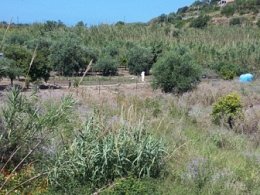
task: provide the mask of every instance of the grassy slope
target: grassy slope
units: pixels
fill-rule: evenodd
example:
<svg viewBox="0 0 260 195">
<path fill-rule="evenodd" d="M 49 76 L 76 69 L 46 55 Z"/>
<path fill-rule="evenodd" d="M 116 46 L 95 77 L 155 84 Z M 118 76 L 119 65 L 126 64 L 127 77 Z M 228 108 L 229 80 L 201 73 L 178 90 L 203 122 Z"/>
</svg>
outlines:
<svg viewBox="0 0 260 195">
<path fill-rule="evenodd" d="M 241 194 L 245 193 L 256 194 L 259 192 L 260 173 L 259 154 L 260 151 L 258 146 L 246 135 L 238 134 L 217 126 L 211 125 L 207 128 L 195 123 L 189 118 L 178 114 L 177 117 L 166 116 L 159 120 L 164 120 L 164 125 L 158 129 L 160 135 L 164 134 L 173 150 L 171 161 L 170 159 L 170 172 L 167 180 L 162 182 L 162 186 L 160 188 L 163 194 Z M 175 120 L 177 121 L 172 123 L 171 121 Z"/>
<path fill-rule="evenodd" d="M 148 130 L 165 140 L 169 149 L 169 156 L 167 160 L 167 164 L 168 168 L 165 177 L 155 183 L 160 194 L 255 194 L 259 193 L 260 171 L 259 157 L 260 153 L 258 139 L 254 139 L 258 134 L 252 135 L 236 133 L 223 127 L 213 125 L 210 120 L 211 104 L 220 97 L 233 91 L 240 93 L 242 97 L 245 110 L 249 103 L 258 106 L 260 99 L 260 91 L 254 90 L 258 85 L 259 81 L 247 86 L 242 86 L 235 81 L 219 81 L 216 83 L 210 83 L 204 82 L 194 91 L 179 97 L 175 97 L 171 95 L 166 95 L 156 92 L 151 93 L 147 87 L 143 88 L 139 88 L 139 92 L 130 95 L 125 93 L 131 89 L 125 90 L 119 88 L 118 93 L 114 98 L 106 96 L 110 101 L 100 98 L 94 102 L 92 99 L 85 100 L 88 104 L 99 108 L 102 114 L 105 118 L 116 117 L 124 119 L 131 125 L 142 123 Z M 200 106 L 200 111 L 192 115 L 190 111 L 198 106 Z M 253 101 L 248 102 L 247 97 L 255 97 Z M 111 102 L 115 97 L 115 103 Z M 113 128 L 117 126 L 115 121 Z M 199 96 L 200 93 L 204 99 Z"/>
</svg>

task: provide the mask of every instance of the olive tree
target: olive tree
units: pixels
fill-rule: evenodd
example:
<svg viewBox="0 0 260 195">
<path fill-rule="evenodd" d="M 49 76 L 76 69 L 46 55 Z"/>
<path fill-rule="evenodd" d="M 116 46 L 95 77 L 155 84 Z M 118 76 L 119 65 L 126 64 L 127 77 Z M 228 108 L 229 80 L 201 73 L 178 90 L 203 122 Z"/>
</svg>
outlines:
<svg viewBox="0 0 260 195">
<path fill-rule="evenodd" d="M 79 72 L 79 70 L 89 63 L 89 56 L 93 53 L 89 54 L 89 50 L 82 45 L 81 40 L 74 35 L 72 35 L 68 34 L 63 37 L 60 38 L 56 41 L 53 44 L 50 48 L 50 53 L 49 58 L 50 64 L 54 69 L 54 70 L 58 71 L 61 75 L 70 76 L 74 75 Z"/>
<path fill-rule="evenodd" d="M 145 71 L 147 75 L 148 74 L 153 64 L 154 58 L 154 56 L 151 50 L 148 48 L 143 47 L 139 46 L 133 46 L 135 47 L 131 48 L 128 54 L 128 64 L 129 72 L 132 74 L 139 74 L 143 71 Z"/>
<path fill-rule="evenodd" d="M 11 86 L 13 86 L 13 81 L 16 77 L 21 75 L 22 70 L 18 67 L 16 67 L 15 61 L 7 58 L 4 58 L 0 59 L 0 77 L 5 76 L 9 78 L 11 82 Z"/>
<path fill-rule="evenodd" d="M 197 84 L 200 79 L 200 69 L 198 65 L 194 63 L 189 53 L 185 48 L 179 48 L 167 53 L 157 61 L 152 70 L 153 76 L 153 87 L 162 89 L 162 91 L 166 92 L 181 93 L 185 92 L 193 88 Z"/>
<path fill-rule="evenodd" d="M 109 76 L 116 75 L 117 71 L 117 67 L 116 60 L 112 57 L 109 55 L 104 55 L 100 57 L 94 67 L 94 70 L 102 72 L 102 75 L 105 76 Z"/>
</svg>

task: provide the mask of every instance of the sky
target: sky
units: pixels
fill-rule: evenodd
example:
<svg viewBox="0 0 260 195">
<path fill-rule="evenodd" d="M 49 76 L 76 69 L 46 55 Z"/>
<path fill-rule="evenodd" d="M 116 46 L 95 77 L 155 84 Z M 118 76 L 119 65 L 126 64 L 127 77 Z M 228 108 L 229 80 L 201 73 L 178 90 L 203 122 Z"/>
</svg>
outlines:
<svg viewBox="0 0 260 195">
<path fill-rule="evenodd" d="M 0 21 L 5 21 L 9 22 L 11 20 L 15 23 L 23 23 L 44 22 L 48 20 L 53 20 L 57 21 L 59 20 L 68 25 L 73 25 L 80 21 L 82 21 L 88 25 L 95 25 L 105 23 L 112 24 L 118 21 L 123 21 L 128 23 L 133 22 L 146 22 L 153 18 L 165 13 L 175 12 L 178 8 L 192 4 L 195 0 L 0 0 Z"/>
</svg>

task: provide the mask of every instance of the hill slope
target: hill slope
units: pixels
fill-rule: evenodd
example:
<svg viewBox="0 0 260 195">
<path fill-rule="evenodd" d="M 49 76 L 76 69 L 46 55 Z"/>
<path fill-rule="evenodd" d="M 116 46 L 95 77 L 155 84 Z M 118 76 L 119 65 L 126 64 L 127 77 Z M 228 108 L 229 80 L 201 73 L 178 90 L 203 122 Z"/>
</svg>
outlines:
<svg viewBox="0 0 260 195">
<path fill-rule="evenodd" d="M 206 24 L 221 25 L 227 25 L 256 26 L 260 26 L 260 0 L 250 0 L 240 1 L 236 1 L 228 4 L 222 7 L 218 5 L 217 1 L 211 1 L 211 3 L 207 1 L 195 1 L 192 5 L 183 7 L 178 9 L 176 13 L 173 12 L 168 14 L 163 14 L 151 20 L 148 24 L 162 24 L 169 23 L 174 25 L 178 27 L 192 26 L 193 21 L 197 19 L 200 16 L 206 16 L 209 18 Z"/>
</svg>

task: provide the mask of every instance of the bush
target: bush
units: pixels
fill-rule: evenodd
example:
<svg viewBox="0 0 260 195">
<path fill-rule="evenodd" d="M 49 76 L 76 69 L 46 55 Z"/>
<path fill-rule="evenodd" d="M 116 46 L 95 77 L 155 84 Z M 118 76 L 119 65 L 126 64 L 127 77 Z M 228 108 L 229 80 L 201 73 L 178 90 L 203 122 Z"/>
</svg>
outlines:
<svg viewBox="0 0 260 195">
<path fill-rule="evenodd" d="M 0 164 L 5 163 L 11 154 L 16 148 L 21 147 L 21 149 L 14 155 L 9 163 L 10 166 L 21 161 L 24 156 L 30 151 L 30 148 L 40 142 L 42 144 L 46 143 L 49 135 L 62 123 L 66 121 L 68 113 L 71 109 L 73 102 L 71 98 L 65 98 L 63 102 L 59 105 L 52 105 L 52 108 L 39 109 L 36 103 L 37 99 L 35 95 L 30 96 L 29 98 L 24 95 L 22 95 L 21 90 L 15 87 L 7 94 L 4 108 L 3 109 L 3 114 L 0 119 L 1 123 L 0 140 L 0 145 L 1 149 L 0 154 Z M 45 133 L 45 136 L 41 135 Z"/>
<path fill-rule="evenodd" d="M 205 16 L 201 15 L 197 18 L 192 20 L 190 24 L 190 27 L 197 28 L 205 28 L 207 25 L 210 19 L 210 17 L 206 15 Z"/>
<path fill-rule="evenodd" d="M 165 148 L 161 140 L 155 138 L 148 134 L 143 128 L 137 127 L 121 127 L 117 132 L 108 130 L 104 131 L 98 121 L 91 119 L 87 123 L 83 130 L 77 135 L 72 144 L 72 145 L 63 151 L 54 162 L 54 167 L 49 176 L 49 180 L 54 186 L 67 189 L 74 185 L 84 185 L 89 184 L 96 188 L 113 181 L 117 178 L 124 177 L 131 175 L 138 178 L 147 177 L 151 177 L 155 178 L 160 176 L 160 174 L 164 168 L 164 158 L 166 154 Z M 63 186 L 65 182 L 67 185 Z"/>
<path fill-rule="evenodd" d="M 177 10 L 177 14 L 182 14 L 187 12 L 189 8 L 188 6 L 183 6 L 185 7 L 180 8 Z"/>
<path fill-rule="evenodd" d="M 230 62 L 221 62 L 221 61 L 212 65 L 212 68 L 217 71 L 218 74 L 225 80 L 230 80 L 234 79 L 235 76 L 239 76 L 242 73 L 247 71 L 246 68 L 243 68 L 238 65 L 229 63 Z"/>
<path fill-rule="evenodd" d="M 231 128 L 233 128 L 234 124 L 234 120 L 242 115 L 242 105 L 239 94 L 234 93 L 232 93 L 220 98 L 213 106 L 212 117 L 213 115 L 213 121 L 217 124 L 221 124 L 219 123 L 224 122 L 224 124 L 229 124 L 227 125 Z"/>
<path fill-rule="evenodd" d="M 220 70 L 220 74 L 223 79 L 226 80 L 233 80 L 236 75 L 236 72 L 229 67 L 227 66 L 223 66 Z"/>
<path fill-rule="evenodd" d="M 80 80 L 81 79 L 77 78 L 73 80 L 73 86 L 74 88 L 78 88 L 80 84 Z"/>
<path fill-rule="evenodd" d="M 115 60 L 109 55 L 103 55 L 105 56 L 101 56 L 98 60 L 94 67 L 95 70 L 98 71 L 102 72 L 102 75 L 105 76 L 112 76 L 117 74 L 117 69 L 116 60 Z"/>
<path fill-rule="evenodd" d="M 10 174 L 12 171 L 13 179 L 8 180 L 7 176 L 5 180 L 7 182 L 1 186 L 1 190 L 6 190 L 11 187 L 14 187 L 29 179 L 34 175 L 24 177 L 23 174 L 26 170 L 26 165 L 30 165 L 37 168 L 39 164 L 44 165 L 55 152 L 50 146 L 50 140 L 55 137 L 57 142 L 61 141 L 55 135 L 55 133 L 64 133 L 60 131 L 58 131 L 68 125 L 68 114 L 72 112 L 71 107 L 74 103 L 71 98 L 64 98 L 61 104 L 55 105 L 52 104 L 50 107 L 40 107 L 37 103 L 37 98 L 33 93 L 30 97 L 29 94 L 23 95 L 20 89 L 16 88 L 12 88 L 10 92 L 7 93 L 2 112 L 0 116 L 0 162 L 1 172 L 5 171 Z M 34 183 L 27 183 L 22 186 L 25 190 L 27 185 L 34 185 Z M 41 172 L 42 170 L 37 169 L 33 174 Z M 1 184 L 1 177 L 0 182 Z"/>
<path fill-rule="evenodd" d="M 232 18 L 229 23 L 231 25 L 241 25 L 242 23 L 242 22 L 241 18 L 235 17 L 237 18 Z"/>
<path fill-rule="evenodd" d="M 235 9 L 234 5 L 227 5 L 223 7 L 221 11 L 221 15 L 222 14 L 228 17 L 234 15 L 235 11 Z"/>
<path fill-rule="evenodd" d="M 150 49 L 139 46 L 135 46 L 129 51 L 128 56 L 128 64 L 129 72 L 132 74 L 141 74 L 142 71 L 145 71 L 147 75 L 148 74 L 153 64 L 154 56 L 151 50 Z"/>
<path fill-rule="evenodd" d="M 152 71 L 153 75 L 153 87 L 162 89 L 162 91 L 166 92 L 182 93 L 192 89 L 198 83 L 200 79 L 200 75 L 201 71 L 198 65 L 194 63 L 191 57 L 188 52 L 185 48 L 180 48 L 166 54 L 161 58 L 159 60 L 155 65 Z"/>
</svg>

